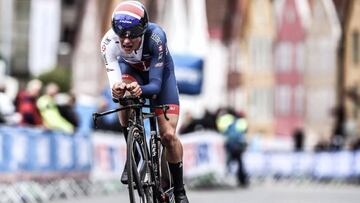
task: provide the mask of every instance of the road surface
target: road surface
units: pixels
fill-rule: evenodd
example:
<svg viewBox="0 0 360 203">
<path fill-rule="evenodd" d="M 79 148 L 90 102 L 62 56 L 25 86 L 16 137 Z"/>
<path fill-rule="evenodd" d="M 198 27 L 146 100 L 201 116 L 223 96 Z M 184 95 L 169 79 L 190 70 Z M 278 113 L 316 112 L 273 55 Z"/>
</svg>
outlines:
<svg viewBox="0 0 360 203">
<path fill-rule="evenodd" d="M 252 185 L 247 189 L 237 188 L 210 189 L 204 190 L 188 190 L 188 196 L 191 203 L 240 203 L 244 202 L 249 203 L 318 203 L 322 202 L 331 203 L 358 203 L 360 199 L 360 185 L 323 184 L 305 183 L 301 184 L 271 183 L 260 183 L 262 184 Z M 108 196 L 96 196 L 84 197 L 76 199 L 60 200 L 55 201 L 52 203 L 122 203 L 129 202 L 126 189 L 122 192 Z"/>
</svg>

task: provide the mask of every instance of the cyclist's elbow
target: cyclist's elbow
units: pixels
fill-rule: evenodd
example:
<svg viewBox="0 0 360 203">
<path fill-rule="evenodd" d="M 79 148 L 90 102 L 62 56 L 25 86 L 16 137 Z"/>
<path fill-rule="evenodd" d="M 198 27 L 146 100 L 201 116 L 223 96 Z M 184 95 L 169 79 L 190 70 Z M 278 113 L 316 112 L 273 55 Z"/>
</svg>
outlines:
<svg viewBox="0 0 360 203">
<path fill-rule="evenodd" d="M 153 96 L 154 95 L 158 95 L 160 93 L 161 89 L 161 87 L 158 87 L 154 88 Z"/>
</svg>

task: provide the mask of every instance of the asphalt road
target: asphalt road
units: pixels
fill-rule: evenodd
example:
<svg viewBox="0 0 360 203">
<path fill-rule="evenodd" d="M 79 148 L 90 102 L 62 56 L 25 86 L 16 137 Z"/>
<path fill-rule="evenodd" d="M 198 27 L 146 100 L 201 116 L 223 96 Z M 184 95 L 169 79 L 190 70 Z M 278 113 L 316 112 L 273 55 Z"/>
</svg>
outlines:
<svg viewBox="0 0 360 203">
<path fill-rule="evenodd" d="M 249 203 L 320 203 L 324 202 L 329 203 L 358 203 L 360 200 L 360 185 L 356 186 L 352 185 L 328 184 L 318 184 L 308 183 L 300 184 L 272 183 L 260 183 L 262 184 L 252 185 L 248 188 L 244 189 L 240 188 L 231 188 L 200 190 L 188 190 L 188 196 L 191 203 L 240 203 L 244 202 Z M 122 203 L 129 202 L 126 190 L 117 194 L 106 196 L 95 196 L 83 198 L 56 201 L 53 203 Z"/>
</svg>

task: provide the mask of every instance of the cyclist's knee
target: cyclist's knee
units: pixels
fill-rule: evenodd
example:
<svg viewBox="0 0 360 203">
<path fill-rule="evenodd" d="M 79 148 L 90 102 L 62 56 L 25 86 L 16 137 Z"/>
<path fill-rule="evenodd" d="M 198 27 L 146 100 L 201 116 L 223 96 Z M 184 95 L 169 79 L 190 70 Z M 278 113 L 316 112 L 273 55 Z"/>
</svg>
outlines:
<svg viewBox="0 0 360 203">
<path fill-rule="evenodd" d="M 177 140 L 177 138 L 175 134 L 175 132 L 173 132 L 169 130 L 170 131 L 167 131 L 163 133 L 162 132 L 161 139 L 162 142 L 164 146 L 165 144 L 165 147 L 170 147 L 174 146 Z"/>
</svg>

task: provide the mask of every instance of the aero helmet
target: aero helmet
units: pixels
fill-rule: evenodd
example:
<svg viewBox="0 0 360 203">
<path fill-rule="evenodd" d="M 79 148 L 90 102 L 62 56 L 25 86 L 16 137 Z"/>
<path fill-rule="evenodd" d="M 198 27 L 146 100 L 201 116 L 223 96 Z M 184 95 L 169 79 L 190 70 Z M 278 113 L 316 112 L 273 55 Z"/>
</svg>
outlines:
<svg viewBox="0 0 360 203">
<path fill-rule="evenodd" d="M 121 3 L 117 6 L 113 12 L 112 17 L 112 29 L 117 35 L 121 37 L 125 37 L 134 38 L 142 36 L 144 34 L 148 24 L 148 16 L 145 8 L 143 4 L 137 1 L 126 1 Z"/>
</svg>

